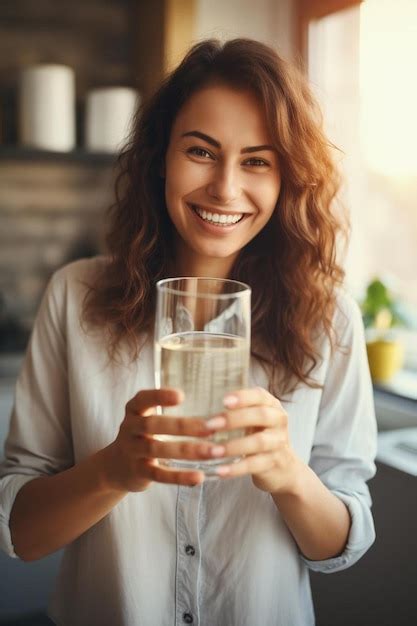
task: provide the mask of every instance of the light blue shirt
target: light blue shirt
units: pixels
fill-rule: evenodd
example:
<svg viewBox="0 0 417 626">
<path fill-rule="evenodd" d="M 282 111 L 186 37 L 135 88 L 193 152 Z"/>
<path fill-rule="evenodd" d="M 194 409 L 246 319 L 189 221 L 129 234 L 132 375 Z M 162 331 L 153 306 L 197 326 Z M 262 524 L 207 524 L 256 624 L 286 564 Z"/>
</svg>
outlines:
<svg viewBox="0 0 417 626">
<path fill-rule="evenodd" d="M 209 481 L 193 488 L 153 483 L 146 492 L 129 494 L 102 520 L 66 547 L 56 589 L 49 607 L 49 616 L 60 626 L 182 626 L 185 622 L 200 626 L 309 626 L 315 624 L 309 581 L 309 569 L 329 573 L 349 567 L 364 554 L 375 538 L 367 481 L 375 474 L 376 432 L 373 399 L 360 312 L 352 298 L 340 292 L 334 322 L 339 342 L 344 346 L 331 356 L 327 339 L 319 345 L 323 358 L 314 375 L 324 385 L 323 390 L 301 386 L 282 404 L 288 414 L 291 443 L 297 455 L 311 467 L 327 487 L 348 506 L 352 521 L 347 545 L 342 555 L 325 561 L 309 561 L 302 556 L 270 495 L 256 488 L 249 476 L 221 481 Z M 19 488 L 34 477 L 62 471 L 111 443 L 116 438 L 126 402 L 141 389 L 154 387 L 152 340 L 148 337 L 137 361 L 130 365 L 126 353 L 121 364 L 108 365 L 104 341 L 99 331 L 86 336 L 78 321 L 85 289 L 80 280 L 93 280 L 94 269 L 105 261 L 104 257 L 75 262 L 55 273 L 46 291 L 19 376 L 9 435 L 5 450 L 6 460 L 0 470 L 0 545 L 10 556 L 15 556 L 9 529 L 9 515 Z M 250 385 L 269 386 L 264 370 L 251 360 Z"/>
</svg>

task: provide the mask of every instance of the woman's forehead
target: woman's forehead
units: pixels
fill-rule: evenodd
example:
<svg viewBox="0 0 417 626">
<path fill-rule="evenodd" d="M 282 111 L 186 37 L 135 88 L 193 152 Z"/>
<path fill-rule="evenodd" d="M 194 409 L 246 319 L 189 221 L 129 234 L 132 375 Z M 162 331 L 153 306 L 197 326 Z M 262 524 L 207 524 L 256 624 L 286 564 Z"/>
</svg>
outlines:
<svg viewBox="0 0 417 626">
<path fill-rule="evenodd" d="M 172 130 L 173 138 L 180 140 L 184 133 L 197 130 L 222 141 L 216 134 L 225 137 L 232 137 L 245 145 L 257 145 L 270 142 L 267 126 L 262 105 L 251 91 L 220 84 L 205 86 L 193 94 L 182 106 L 174 122 Z"/>
</svg>

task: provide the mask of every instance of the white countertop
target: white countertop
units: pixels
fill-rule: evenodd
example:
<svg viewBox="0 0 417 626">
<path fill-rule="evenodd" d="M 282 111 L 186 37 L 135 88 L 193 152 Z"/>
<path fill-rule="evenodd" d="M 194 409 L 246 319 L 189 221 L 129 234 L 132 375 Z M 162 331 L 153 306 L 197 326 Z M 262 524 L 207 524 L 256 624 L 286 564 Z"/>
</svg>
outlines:
<svg viewBox="0 0 417 626">
<path fill-rule="evenodd" d="M 383 432 L 378 434 L 378 444 L 377 461 L 381 462 L 412 475 L 417 476 L 417 427 L 413 428 L 406 428 Z"/>
</svg>

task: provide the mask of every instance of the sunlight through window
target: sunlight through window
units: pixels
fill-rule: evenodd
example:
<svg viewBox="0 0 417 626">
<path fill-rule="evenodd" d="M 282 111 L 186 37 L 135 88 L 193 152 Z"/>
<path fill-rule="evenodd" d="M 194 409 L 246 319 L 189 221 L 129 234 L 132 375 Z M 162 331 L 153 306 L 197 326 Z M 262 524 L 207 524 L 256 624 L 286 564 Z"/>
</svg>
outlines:
<svg viewBox="0 0 417 626">
<path fill-rule="evenodd" d="M 417 0 L 368 0 L 361 5 L 360 70 L 361 100 L 361 139 L 364 156 L 370 168 L 378 172 L 392 176 L 409 176 L 417 173 L 417 80 L 416 76 L 417 56 Z"/>
</svg>

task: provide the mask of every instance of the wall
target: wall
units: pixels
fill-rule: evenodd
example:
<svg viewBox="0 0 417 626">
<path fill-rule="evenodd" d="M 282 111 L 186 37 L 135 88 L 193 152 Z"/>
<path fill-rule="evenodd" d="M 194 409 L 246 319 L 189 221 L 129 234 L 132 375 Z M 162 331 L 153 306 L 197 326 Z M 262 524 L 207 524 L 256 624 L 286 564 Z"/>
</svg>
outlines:
<svg viewBox="0 0 417 626">
<path fill-rule="evenodd" d="M 99 227 L 103 222 L 103 213 L 113 197 L 111 188 L 112 166 L 92 163 L 65 163 L 43 161 L 29 162 L 11 159 L 2 161 L 0 168 L 0 352 L 23 347 L 29 331 L 47 280 L 56 268 L 73 259 L 94 254 L 99 250 L 101 231 Z M 13 332 L 10 319 L 20 328 Z"/>
<path fill-rule="evenodd" d="M 21 69 L 31 64 L 50 62 L 67 64 L 75 70 L 77 99 L 77 145 L 82 146 L 85 95 L 88 89 L 98 86 L 136 84 L 132 61 L 131 0 L 69 0 L 58 2 L 54 0 L 14 0 L 0 2 L 0 351 L 23 349 L 47 280 L 55 268 L 74 258 L 96 253 L 99 246 L 98 224 L 102 224 L 104 212 L 112 197 L 111 188 L 112 174 L 110 161 L 75 157 L 69 160 L 62 157 L 41 159 L 5 149 L 1 144 L 15 146 L 18 142 L 18 84 Z"/>
<path fill-rule="evenodd" d="M 228 39 L 236 37 L 248 37 L 257 39 L 272 46 L 285 57 L 292 58 L 295 46 L 293 17 L 295 0 L 234 0 L 198 0 L 195 33 L 196 40 L 209 37 L 217 37 L 221 39 Z"/>
</svg>

